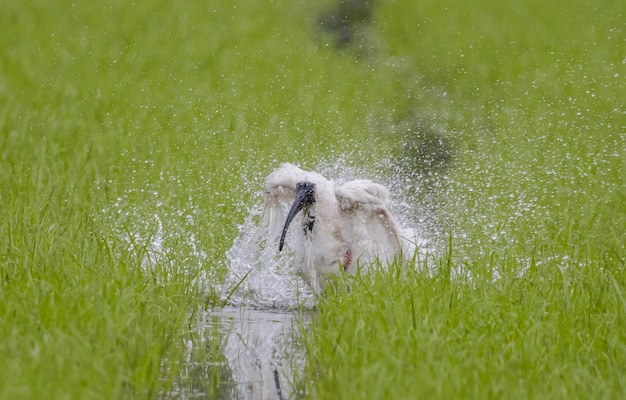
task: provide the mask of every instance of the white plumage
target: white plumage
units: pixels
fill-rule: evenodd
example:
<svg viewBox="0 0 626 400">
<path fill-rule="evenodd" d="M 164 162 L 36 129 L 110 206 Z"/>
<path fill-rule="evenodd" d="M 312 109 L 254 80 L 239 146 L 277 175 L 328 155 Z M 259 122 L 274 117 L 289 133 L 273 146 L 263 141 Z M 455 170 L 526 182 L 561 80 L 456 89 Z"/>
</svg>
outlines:
<svg viewBox="0 0 626 400">
<path fill-rule="evenodd" d="M 271 239 L 280 237 L 279 250 L 286 244 L 295 252 L 295 265 L 297 270 L 316 291 L 324 287 L 326 277 L 344 270 L 351 274 L 373 262 L 387 263 L 402 256 L 402 242 L 397 225 L 386 206 L 389 194 L 385 187 L 367 180 L 354 180 L 339 186 L 317 173 L 303 170 L 287 162 L 271 173 L 266 179 L 265 202 L 259 225 L 260 230 L 267 233 Z"/>
</svg>

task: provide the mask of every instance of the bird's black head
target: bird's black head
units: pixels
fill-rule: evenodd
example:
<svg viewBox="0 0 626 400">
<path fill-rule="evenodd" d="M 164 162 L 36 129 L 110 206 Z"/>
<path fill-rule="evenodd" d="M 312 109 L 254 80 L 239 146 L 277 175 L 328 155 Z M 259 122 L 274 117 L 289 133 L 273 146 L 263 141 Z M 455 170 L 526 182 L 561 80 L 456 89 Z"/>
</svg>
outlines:
<svg viewBox="0 0 626 400">
<path fill-rule="evenodd" d="M 306 206 L 311 205 L 316 202 L 316 185 L 313 183 L 307 181 L 296 183 L 296 194 L 294 204 L 299 203 L 303 205 L 299 208 L 302 208 Z"/>
<path fill-rule="evenodd" d="M 290 224 L 299 211 L 315 203 L 316 199 L 316 184 L 306 181 L 304 182 L 300 182 L 296 184 L 296 193 L 294 202 L 287 216 L 280 240 L 279 247 L 279 251 L 282 251 L 286 235 Z"/>
</svg>

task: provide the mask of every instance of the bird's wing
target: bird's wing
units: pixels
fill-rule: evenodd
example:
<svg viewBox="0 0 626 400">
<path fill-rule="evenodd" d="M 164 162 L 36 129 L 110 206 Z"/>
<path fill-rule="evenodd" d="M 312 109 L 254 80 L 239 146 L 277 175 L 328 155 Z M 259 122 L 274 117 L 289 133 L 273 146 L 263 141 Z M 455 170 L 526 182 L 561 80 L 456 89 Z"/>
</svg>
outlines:
<svg viewBox="0 0 626 400">
<path fill-rule="evenodd" d="M 348 239 L 354 261 L 363 264 L 369 263 L 379 260 L 383 262 L 389 262 L 401 253 L 401 241 L 397 225 L 386 206 L 389 194 L 385 187 L 367 180 L 356 180 L 344 184 L 336 188 L 335 192 L 339 205 L 342 223 L 343 236 Z"/>
</svg>

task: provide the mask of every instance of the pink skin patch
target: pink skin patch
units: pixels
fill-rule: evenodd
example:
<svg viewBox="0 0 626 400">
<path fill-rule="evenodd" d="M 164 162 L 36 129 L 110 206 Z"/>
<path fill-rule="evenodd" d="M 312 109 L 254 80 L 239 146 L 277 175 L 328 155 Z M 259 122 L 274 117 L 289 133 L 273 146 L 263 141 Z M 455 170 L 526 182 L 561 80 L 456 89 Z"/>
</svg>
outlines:
<svg viewBox="0 0 626 400">
<path fill-rule="evenodd" d="M 352 252 L 350 248 L 347 248 L 344 257 L 344 262 L 343 267 L 344 271 L 346 271 L 350 265 L 352 261 Z"/>
</svg>

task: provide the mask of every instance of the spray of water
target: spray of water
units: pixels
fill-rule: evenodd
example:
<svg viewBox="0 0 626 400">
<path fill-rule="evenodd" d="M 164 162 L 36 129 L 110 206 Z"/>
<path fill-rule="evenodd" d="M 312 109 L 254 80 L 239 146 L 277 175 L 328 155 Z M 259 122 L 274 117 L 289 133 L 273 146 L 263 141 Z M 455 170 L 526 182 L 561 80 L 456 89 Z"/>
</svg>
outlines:
<svg viewBox="0 0 626 400">
<path fill-rule="evenodd" d="M 259 228 L 258 223 L 262 209 L 260 192 L 258 203 L 251 207 L 249 214 L 239 229 L 239 234 L 227 254 L 228 272 L 222 291 L 223 302 L 233 305 L 245 305 L 258 307 L 291 308 L 302 306 L 309 307 L 313 305 L 315 300 L 313 292 L 303 279 L 296 274 L 293 265 L 294 255 L 288 251 L 278 252 L 278 236 L 273 233 Z M 407 191 L 407 186 L 416 184 L 412 181 L 406 182 L 399 174 L 391 175 L 384 175 L 384 171 L 389 171 L 388 167 L 375 169 L 379 173 L 374 173 L 370 170 L 349 165 L 346 160 L 352 158 L 344 158 L 322 162 L 313 169 L 333 180 L 339 185 L 350 180 L 367 178 L 381 183 L 389 188 L 393 200 L 390 208 L 395 216 L 405 242 L 405 250 L 411 254 L 415 252 L 434 253 L 433 241 L 428 239 L 428 231 L 433 226 L 425 226 L 423 214 L 418 211 L 413 199 L 407 198 L 406 193 L 413 193 L 415 189 Z"/>
<path fill-rule="evenodd" d="M 244 223 L 240 228 L 238 236 L 226 254 L 229 268 L 222 294 L 225 302 L 234 305 L 246 305 L 275 308 L 288 308 L 300 306 L 312 306 L 314 298 L 312 290 L 307 286 L 303 280 L 294 273 L 292 265 L 293 256 L 287 252 L 279 252 L 276 238 L 270 236 L 268 232 L 259 230 L 257 226 L 261 211 L 261 205 L 256 205 L 251 210 Z"/>
<path fill-rule="evenodd" d="M 146 256 L 143 266 L 147 269 L 158 267 L 162 271 L 157 276 L 165 285 L 172 274 L 185 274 L 190 284 L 224 304 L 260 308 L 294 309 L 301 306 L 312 307 L 316 301 L 313 291 L 295 271 L 293 266 L 294 254 L 288 249 L 278 252 L 278 238 L 269 232 L 258 229 L 262 205 L 263 175 L 256 169 L 252 173 L 242 172 L 240 179 L 242 189 L 250 191 L 245 197 L 253 200 L 240 201 L 222 192 L 221 197 L 231 199 L 234 203 L 229 209 L 235 214 L 246 215 L 229 249 L 221 255 L 214 252 L 215 240 L 222 240 L 208 224 L 212 221 L 234 220 L 235 215 L 222 216 L 214 214 L 221 211 L 202 206 L 205 193 L 199 188 L 189 188 L 186 177 L 180 178 L 173 172 L 161 172 L 154 182 L 137 184 L 119 195 L 113 203 L 101 211 L 106 226 L 119 226 L 118 236 L 129 249 L 142 250 Z M 391 193 L 388 207 L 394 216 L 404 238 L 409 252 L 435 253 L 439 247 L 437 219 L 423 188 L 421 177 L 403 167 L 405 163 L 397 158 L 379 159 L 374 162 L 363 163 L 364 155 L 348 153 L 332 153 L 329 157 L 311 165 L 299 165 L 304 169 L 316 171 L 340 185 L 353 179 L 369 179 L 387 187 Z M 285 161 L 298 164 L 297 160 L 276 160 L 267 169 L 267 173 Z"/>
</svg>

